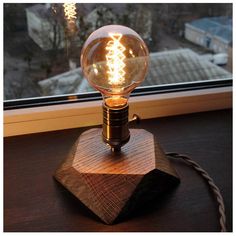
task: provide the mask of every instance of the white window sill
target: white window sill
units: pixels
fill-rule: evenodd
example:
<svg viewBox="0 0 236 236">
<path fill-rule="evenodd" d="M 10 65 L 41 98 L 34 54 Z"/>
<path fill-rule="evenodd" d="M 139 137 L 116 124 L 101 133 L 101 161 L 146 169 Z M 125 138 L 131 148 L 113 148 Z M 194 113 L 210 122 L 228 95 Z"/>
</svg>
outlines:
<svg viewBox="0 0 236 236">
<path fill-rule="evenodd" d="M 102 101 L 94 101 L 92 102 L 88 102 L 59 105 L 46 106 L 33 108 L 27 108 L 4 111 L 4 137 L 42 132 L 89 126 L 97 125 L 102 123 Z M 129 101 L 130 107 L 129 113 L 131 118 L 134 113 L 139 115 L 142 119 L 146 119 L 160 117 L 206 111 L 230 108 L 232 107 L 232 87 L 224 87 L 218 88 L 196 90 L 190 91 L 141 96 L 135 97 L 131 97 Z"/>
</svg>

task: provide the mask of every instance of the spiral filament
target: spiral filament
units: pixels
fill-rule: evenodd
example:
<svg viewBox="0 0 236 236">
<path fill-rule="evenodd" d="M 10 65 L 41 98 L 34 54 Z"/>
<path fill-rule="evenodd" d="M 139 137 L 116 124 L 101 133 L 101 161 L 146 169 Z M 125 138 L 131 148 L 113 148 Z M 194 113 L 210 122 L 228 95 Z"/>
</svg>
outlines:
<svg viewBox="0 0 236 236">
<path fill-rule="evenodd" d="M 107 72 L 108 76 L 108 83 L 111 85 L 119 85 L 123 84 L 125 80 L 124 75 L 125 77 L 125 72 L 124 70 L 125 66 L 124 59 L 126 58 L 123 52 L 124 52 L 126 48 L 122 45 L 120 41 L 122 36 L 122 34 L 118 33 L 109 33 L 109 35 L 112 39 L 107 44 L 106 49 L 108 52 L 106 56 L 107 61 L 107 65 L 109 69 Z"/>
<path fill-rule="evenodd" d="M 64 3 L 63 5 L 64 9 L 64 13 L 66 18 L 69 22 L 75 22 L 76 16 L 76 4 L 74 3 Z"/>
</svg>

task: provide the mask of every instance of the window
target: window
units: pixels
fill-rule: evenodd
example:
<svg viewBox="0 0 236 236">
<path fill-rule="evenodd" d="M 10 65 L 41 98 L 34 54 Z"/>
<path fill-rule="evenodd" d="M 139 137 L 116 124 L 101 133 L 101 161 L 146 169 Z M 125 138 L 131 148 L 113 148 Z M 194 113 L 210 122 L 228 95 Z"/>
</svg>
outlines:
<svg viewBox="0 0 236 236">
<path fill-rule="evenodd" d="M 4 3 L 4 105 L 5 109 L 21 107 L 31 107 L 36 105 L 64 103 L 100 99 L 100 94 L 92 89 L 84 78 L 80 66 L 80 54 L 82 46 L 89 34 L 99 27 L 109 24 L 120 24 L 130 27 L 140 34 L 150 50 L 150 66 L 149 73 L 144 83 L 132 95 L 160 93 L 168 91 L 186 90 L 207 87 L 227 86 L 232 84 L 232 4 L 157 4 L 143 4 L 127 3 L 105 4 L 86 3 L 78 4 L 60 4 L 48 3 L 44 4 L 36 3 Z M 68 10 L 73 16 L 74 22 L 68 21 Z M 209 38 L 212 43 L 207 43 Z"/>
<path fill-rule="evenodd" d="M 84 78 L 80 66 L 80 53 L 83 45 L 90 33 L 104 25 L 113 24 L 119 24 L 127 26 L 135 30 L 144 40 L 150 50 L 150 63 L 149 74 L 143 83 L 132 92 L 130 102 L 130 116 L 135 112 L 143 118 L 151 118 L 232 107 L 232 4 L 225 3 L 219 4 L 160 4 L 120 3 L 110 4 L 80 3 L 69 5 L 49 3 L 4 3 L 4 10 L 4 135 L 8 136 L 86 126 L 95 125 L 101 123 L 101 96 L 99 92 L 93 90 Z M 68 10 L 72 16 L 73 21 L 68 21 Z M 206 43 L 207 37 L 211 42 L 208 49 Z"/>
</svg>

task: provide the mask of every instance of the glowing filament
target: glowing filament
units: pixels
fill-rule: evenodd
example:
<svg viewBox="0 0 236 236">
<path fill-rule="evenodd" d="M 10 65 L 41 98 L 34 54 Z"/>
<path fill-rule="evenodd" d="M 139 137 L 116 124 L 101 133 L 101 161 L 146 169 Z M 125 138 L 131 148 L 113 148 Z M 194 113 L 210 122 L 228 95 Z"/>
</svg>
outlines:
<svg viewBox="0 0 236 236">
<path fill-rule="evenodd" d="M 76 4 L 74 3 L 64 3 L 63 5 L 64 9 L 64 13 L 67 20 L 73 22 L 75 21 L 76 17 Z"/>
<path fill-rule="evenodd" d="M 106 49 L 108 52 L 106 56 L 107 61 L 107 65 L 109 69 L 107 72 L 108 76 L 108 83 L 112 85 L 120 85 L 124 83 L 125 79 L 124 77 L 125 75 L 124 67 L 125 67 L 124 59 L 126 58 L 123 52 L 124 52 L 126 48 L 121 44 L 120 40 L 122 36 L 122 34 L 116 33 L 109 33 L 109 37 L 110 35 L 112 39 L 107 44 Z"/>
</svg>

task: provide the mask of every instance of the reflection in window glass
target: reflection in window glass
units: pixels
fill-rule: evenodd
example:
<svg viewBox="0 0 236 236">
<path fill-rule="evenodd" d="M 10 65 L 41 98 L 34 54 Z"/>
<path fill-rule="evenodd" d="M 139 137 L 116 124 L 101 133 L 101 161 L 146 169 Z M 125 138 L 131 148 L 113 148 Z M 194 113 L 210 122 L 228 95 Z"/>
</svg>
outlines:
<svg viewBox="0 0 236 236">
<path fill-rule="evenodd" d="M 148 46 L 150 53 L 150 67 L 148 76 L 141 86 L 147 86 L 184 83 L 199 81 L 225 79 L 232 78 L 232 4 L 121 4 L 75 4 L 71 3 L 63 4 L 48 3 L 44 4 L 20 4 L 4 3 L 4 100 L 89 92 L 93 90 L 83 78 L 80 66 L 80 54 L 83 44 L 90 33 L 102 26 L 110 24 L 119 24 L 127 26 L 139 33 Z"/>
</svg>

